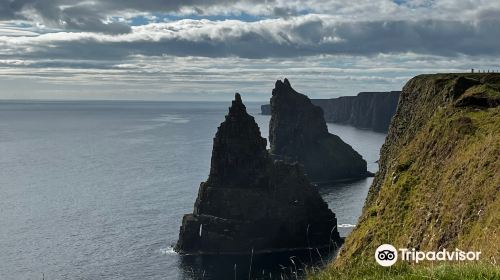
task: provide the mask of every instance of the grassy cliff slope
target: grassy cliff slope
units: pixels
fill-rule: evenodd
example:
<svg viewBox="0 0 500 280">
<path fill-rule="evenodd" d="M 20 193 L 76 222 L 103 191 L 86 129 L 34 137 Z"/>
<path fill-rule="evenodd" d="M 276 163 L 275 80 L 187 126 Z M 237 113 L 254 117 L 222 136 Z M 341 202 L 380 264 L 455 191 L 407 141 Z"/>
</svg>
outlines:
<svg viewBox="0 0 500 280">
<path fill-rule="evenodd" d="M 332 276 L 342 270 L 359 266 L 380 269 L 376 264 L 373 256 L 376 248 L 381 244 L 388 243 L 398 247 L 429 251 L 447 250 L 482 251 L 481 262 L 486 265 L 493 265 L 494 271 L 500 266 L 500 160 L 500 74 L 437 74 L 416 76 L 405 85 L 385 143 L 381 149 L 380 169 L 371 187 L 357 227 L 348 237 L 335 263 L 321 275 Z M 413 268 L 407 271 L 417 273 Z"/>
</svg>

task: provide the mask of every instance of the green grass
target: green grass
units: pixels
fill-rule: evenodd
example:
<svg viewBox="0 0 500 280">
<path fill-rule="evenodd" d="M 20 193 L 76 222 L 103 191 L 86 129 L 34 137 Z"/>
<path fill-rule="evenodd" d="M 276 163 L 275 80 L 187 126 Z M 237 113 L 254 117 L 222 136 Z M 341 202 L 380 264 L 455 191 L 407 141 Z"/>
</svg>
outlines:
<svg viewBox="0 0 500 280">
<path fill-rule="evenodd" d="M 375 264 L 358 264 L 354 266 L 340 268 L 333 266 L 328 267 L 322 270 L 310 270 L 307 279 L 312 280 L 349 280 L 353 279 L 378 280 L 390 279 L 413 280 L 435 279 L 436 280 L 475 279 L 487 280 L 500 279 L 500 267 L 488 264 L 480 263 L 470 263 L 466 264 L 442 264 L 430 266 L 431 264 L 414 266 L 407 264 L 397 264 L 391 267 L 382 267 Z"/>
<path fill-rule="evenodd" d="M 368 198 L 357 226 L 347 238 L 334 263 L 322 270 L 310 270 L 309 279 L 500 279 L 500 207 L 500 106 L 493 107 L 457 106 L 449 97 L 457 75 L 423 75 L 412 79 L 404 89 L 406 103 L 400 104 L 399 113 L 394 120 L 382 152 L 381 167 L 369 192 Z M 374 261 L 373 254 L 378 246 L 386 243 L 391 244 L 398 248 L 418 248 L 423 251 L 436 251 L 440 248 L 452 249 L 457 248 L 466 251 L 482 251 L 480 263 L 448 263 L 411 265 L 402 263 L 390 268 L 379 267 Z M 463 94 L 484 98 L 495 99 L 500 96 L 500 75 L 474 75 L 465 76 L 487 82 L 470 88 Z"/>
<path fill-rule="evenodd" d="M 378 245 L 386 243 L 401 247 L 419 247 L 425 250 L 435 250 L 440 247 L 482 251 L 484 260 L 499 260 L 500 229 L 500 200 L 498 196 L 500 178 L 498 157 L 500 146 L 500 107 L 481 110 L 457 109 L 437 110 L 406 147 L 399 151 L 388 171 L 376 200 L 372 203 L 366 206 L 358 226 L 348 237 L 337 262 L 347 265 L 357 256 L 370 257 Z"/>
<path fill-rule="evenodd" d="M 499 98 L 500 96 L 499 92 L 500 90 L 500 85 L 494 84 L 483 84 L 475 86 L 474 86 L 468 89 L 464 94 L 465 96 L 484 95 L 485 97 L 494 98 Z"/>
</svg>

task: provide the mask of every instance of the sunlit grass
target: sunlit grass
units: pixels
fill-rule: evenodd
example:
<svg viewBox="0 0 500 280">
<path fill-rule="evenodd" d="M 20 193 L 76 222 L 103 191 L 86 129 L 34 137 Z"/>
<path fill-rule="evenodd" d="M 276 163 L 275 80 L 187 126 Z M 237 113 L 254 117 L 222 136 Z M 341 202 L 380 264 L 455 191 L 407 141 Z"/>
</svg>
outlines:
<svg viewBox="0 0 500 280">
<path fill-rule="evenodd" d="M 377 280 L 390 279 L 413 280 L 429 279 L 444 280 L 467 279 L 477 279 L 486 280 L 500 279 L 500 267 L 495 265 L 480 263 L 470 263 L 468 264 L 451 264 L 427 265 L 422 265 L 414 266 L 407 264 L 400 264 L 389 267 L 384 267 L 373 264 L 360 264 L 350 267 L 339 268 L 332 266 L 322 270 L 316 269 L 310 269 L 307 279 L 314 280 L 330 280 L 356 279 Z"/>
</svg>

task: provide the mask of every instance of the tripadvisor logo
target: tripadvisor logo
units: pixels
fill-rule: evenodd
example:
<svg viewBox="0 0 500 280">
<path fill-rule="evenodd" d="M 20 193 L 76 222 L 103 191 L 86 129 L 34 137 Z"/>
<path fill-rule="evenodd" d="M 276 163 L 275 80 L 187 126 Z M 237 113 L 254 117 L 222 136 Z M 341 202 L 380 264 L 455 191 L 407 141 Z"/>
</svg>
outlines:
<svg viewBox="0 0 500 280">
<path fill-rule="evenodd" d="M 384 244 L 379 246 L 376 250 L 375 255 L 375 259 L 379 265 L 386 267 L 391 266 L 397 261 L 397 251 L 395 247 L 389 244 Z"/>
<path fill-rule="evenodd" d="M 389 244 L 383 244 L 378 247 L 375 252 L 375 259 L 378 264 L 385 267 L 391 266 L 397 262 L 399 250 L 400 260 L 418 263 L 418 262 L 426 260 L 431 261 L 478 261 L 481 253 L 472 251 L 467 252 L 456 249 L 453 251 L 449 251 L 445 249 L 437 252 L 433 251 L 424 252 L 414 249 L 400 248 L 398 251 L 395 247 Z"/>
</svg>

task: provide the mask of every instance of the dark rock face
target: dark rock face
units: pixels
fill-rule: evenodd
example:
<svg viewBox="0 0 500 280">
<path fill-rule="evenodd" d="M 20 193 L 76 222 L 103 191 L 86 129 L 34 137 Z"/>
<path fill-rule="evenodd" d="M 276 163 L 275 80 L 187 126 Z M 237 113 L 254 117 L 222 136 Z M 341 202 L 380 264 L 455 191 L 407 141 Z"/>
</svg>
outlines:
<svg viewBox="0 0 500 280">
<path fill-rule="evenodd" d="M 266 105 L 261 105 L 261 114 L 264 115 L 271 115 L 271 108 L 270 104 L 264 104 Z"/>
<path fill-rule="evenodd" d="M 391 91 L 389 92 L 362 92 L 355 96 L 345 96 L 329 99 L 311 99 L 312 103 L 322 108 L 324 112 L 324 117 L 327 122 L 337 123 L 351 125 L 360 128 L 373 130 L 379 132 L 387 132 L 389 126 L 392 118 L 395 113 L 401 91 Z M 261 111 L 263 115 L 271 115 L 271 105 L 261 105 Z"/>
<path fill-rule="evenodd" d="M 325 119 L 332 122 L 351 125 L 359 128 L 368 129 L 380 132 L 386 132 L 390 124 L 392 118 L 396 110 L 400 93 L 399 91 L 393 91 L 389 92 L 362 92 L 355 96 L 348 96 L 331 99 L 322 99 L 314 100 L 313 103 L 322 107 L 325 111 Z"/>
<path fill-rule="evenodd" d="M 450 89 L 449 96 L 453 97 L 451 99 L 455 99 L 459 97 L 468 89 L 476 85 L 478 85 L 481 83 L 477 80 L 465 77 L 458 77 L 454 82 L 452 88 Z"/>
<path fill-rule="evenodd" d="M 453 100 L 455 100 L 454 105 L 457 107 L 469 107 L 490 108 L 494 108 L 500 105 L 500 96 L 496 95 L 495 89 L 486 84 L 499 84 L 499 81 L 494 78 L 494 75 L 489 75 L 480 80 L 470 78 L 462 77 L 457 78 L 452 89 L 450 94 Z M 475 86 L 481 86 L 477 89 L 466 93 L 468 94 L 464 94 L 467 90 Z M 495 77 L 498 79 L 499 76 Z"/>
<path fill-rule="evenodd" d="M 500 106 L 500 97 L 493 97 L 486 95 L 488 94 L 481 93 L 469 96 L 465 96 L 459 99 L 455 102 L 455 106 L 458 107 L 471 107 L 490 108 L 494 108 Z"/>
<path fill-rule="evenodd" d="M 290 162 L 298 162 L 303 165 L 309 178 L 313 181 L 318 182 L 332 181 L 334 180 L 360 178 L 368 176 L 366 161 L 349 145 L 344 142 L 337 136 L 329 133 L 320 107 L 313 105 L 308 97 L 295 91 L 286 78 L 283 82 L 277 81 L 272 93 L 270 131 L 269 135 L 271 146 L 271 154 L 277 158 Z"/>
<path fill-rule="evenodd" d="M 220 126 L 214 139 L 210 173 L 208 180 L 200 185 L 198 196 L 196 200 L 193 214 L 188 214 L 184 216 L 180 230 L 176 251 L 187 254 L 241 254 L 283 250 L 312 247 L 318 248 L 340 243 L 335 214 L 331 212 L 317 191 L 309 182 L 300 166 L 288 164 L 281 161 L 273 161 L 266 150 L 266 140 L 261 137 L 260 131 L 252 116 L 247 113 L 240 97 L 237 93 L 228 114 Z"/>
</svg>

